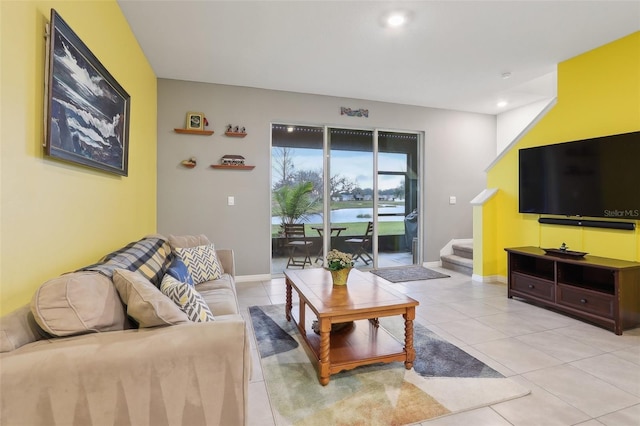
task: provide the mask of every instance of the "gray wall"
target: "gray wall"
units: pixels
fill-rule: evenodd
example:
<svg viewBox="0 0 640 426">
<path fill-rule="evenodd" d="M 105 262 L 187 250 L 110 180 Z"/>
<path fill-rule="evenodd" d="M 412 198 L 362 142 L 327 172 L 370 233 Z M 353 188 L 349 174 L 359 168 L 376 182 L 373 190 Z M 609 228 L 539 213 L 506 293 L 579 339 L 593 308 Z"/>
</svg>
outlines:
<svg viewBox="0 0 640 426">
<path fill-rule="evenodd" d="M 270 124 L 274 122 L 386 129 L 425 132 L 424 160 L 422 164 L 424 225 L 422 235 L 425 261 L 439 261 L 439 250 L 452 238 L 472 238 L 472 207 L 468 202 L 486 187 L 484 169 L 496 155 L 496 116 L 369 101 L 211 84 L 158 79 L 158 232 L 166 235 L 204 233 L 220 248 L 232 248 L 236 252 L 237 275 L 261 275 L 270 273 Z M 204 112 L 209 122 L 208 129 L 216 131 L 213 136 L 179 135 L 172 129 L 184 127 L 186 111 Z M 246 157 L 246 163 L 257 166 L 252 171 L 220 170 L 211 168 L 224 154 L 238 154 Z M 224 132 L 227 124 L 246 126 L 248 135 L 242 139 L 225 137 Z M 369 118 L 340 116 L 340 106 L 369 109 Z M 195 169 L 183 168 L 179 162 L 194 155 L 199 163 Z M 227 206 L 227 196 L 235 196 L 235 206 Z M 457 196 L 457 205 L 449 205 L 450 195 Z"/>
</svg>

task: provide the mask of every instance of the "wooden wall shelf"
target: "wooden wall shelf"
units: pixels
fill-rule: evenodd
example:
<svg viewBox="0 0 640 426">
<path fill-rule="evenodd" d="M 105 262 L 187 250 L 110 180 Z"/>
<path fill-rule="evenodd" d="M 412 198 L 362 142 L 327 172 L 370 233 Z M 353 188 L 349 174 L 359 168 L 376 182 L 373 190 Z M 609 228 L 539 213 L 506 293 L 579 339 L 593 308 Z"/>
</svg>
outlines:
<svg viewBox="0 0 640 426">
<path fill-rule="evenodd" d="M 208 136 L 212 135 L 215 131 L 201 130 L 188 129 L 178 128 L 173 128 L 176 133 L 186 134 L 190 134 Z"/>
<path fill-rule="evenodd" d="M 243 138 L 248 134 L 245 132 L 232 132 L 228 131 L 224 133 L 226 134 L 224 135 L 231 137 L 238 137 Z"/>
<path fill-rule="evenodd" d="M 211 165 L 211 167 L 217 169 L 238 170 L 252 170 L 256 167 L 251 165 L 251 166 L 247 165 L 241 166 L 228 165 L 214 164 L 215 165 Z"/>
</svg>

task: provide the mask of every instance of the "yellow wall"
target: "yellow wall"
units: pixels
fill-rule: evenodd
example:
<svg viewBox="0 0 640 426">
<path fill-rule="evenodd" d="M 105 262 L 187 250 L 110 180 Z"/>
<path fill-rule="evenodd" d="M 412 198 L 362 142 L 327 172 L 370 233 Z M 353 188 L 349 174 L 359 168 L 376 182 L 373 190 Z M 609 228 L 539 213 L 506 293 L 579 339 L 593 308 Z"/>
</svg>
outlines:
<svg viewBox="0 0 640 426">
<path fill-rule="evenodd" d="M 495 235 L 495 249 L 483 255 L 482 276 L 501 275 L 506 277 L 506 258 L 505 247 L 525 246 L 558 247 L 563 241 L 573 250 L 588 252 L 593 255 L 640 261 L 640 222 L 636 221 L 636 231 L 623 231 L 538 224 L 538 215 L 518 214 L 518 149 L 640 130 L 640 31 L 561 63 L 558 67 L 558 101 L 554 108 L 514 147 L 488 172 L 487 187 L 499 189 L 494 206 L 489 206 L 483 213 L 483 235 Z"/>
<path fill-rule="evenodd" d="M 1 205 L 0 228 L 0 312 L 5 313 L 28 302 L 38 286 L 48 279 L 96 261 L 106 253 L 156 230 L 157 80 L 115 0 L 95 1 L 2 1 L 0 12 L 1 69 L 0 76 L 0 128 L 1 144 L 0 171 Z M 49 21 L 51 8 L 55 9 L 129 94 L 131 98 L 129 148 L 129 177 L 122 177 L 49 159 L 43 155 L 43 107 L 44 91 L 45 23 Z"/>
</svg>

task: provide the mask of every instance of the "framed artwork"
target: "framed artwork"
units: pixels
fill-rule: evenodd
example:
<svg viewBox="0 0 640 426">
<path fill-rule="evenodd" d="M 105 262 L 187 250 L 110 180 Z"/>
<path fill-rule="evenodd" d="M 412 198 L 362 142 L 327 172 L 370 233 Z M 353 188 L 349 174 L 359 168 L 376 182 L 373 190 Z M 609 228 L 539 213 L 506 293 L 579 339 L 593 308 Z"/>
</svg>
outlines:
<svg viewBox="0 0 640 426">
<path fill-rule="evenodd" d="M 205 122 L 204 114 L 197 112 L 188 112 L 186 119 L 186 129 L 193 130 L 204 130 Z"/>
<path fill-rule="evenodd" d="M 130 96 L 118 83 L 54 9 L 52 9 L 47 38 L 47 61 L 45 99 L 45 153 L 50 157 L 98 169 L 123 176 L 128 176 L 128 165 Z"/>
</svg>

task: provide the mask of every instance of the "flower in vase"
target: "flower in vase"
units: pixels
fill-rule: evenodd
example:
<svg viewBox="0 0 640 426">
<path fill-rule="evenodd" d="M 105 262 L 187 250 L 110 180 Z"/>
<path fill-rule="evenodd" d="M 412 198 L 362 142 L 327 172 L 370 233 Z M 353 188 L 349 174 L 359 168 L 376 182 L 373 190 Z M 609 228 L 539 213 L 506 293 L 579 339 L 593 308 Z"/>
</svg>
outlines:
<svg viewBox="0 0 640 426">
<path fill-rule="evenodd" d="M 353 267 L 354 263 L 351 254 L 341 252 L 333 248 L 326 256 L 328 266 L 326 267 L 330 270 L 335 271 Z"/>
</svg>

